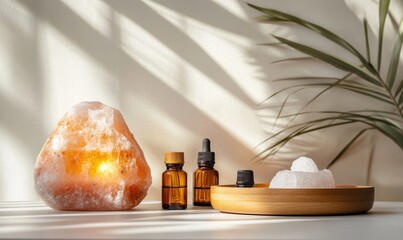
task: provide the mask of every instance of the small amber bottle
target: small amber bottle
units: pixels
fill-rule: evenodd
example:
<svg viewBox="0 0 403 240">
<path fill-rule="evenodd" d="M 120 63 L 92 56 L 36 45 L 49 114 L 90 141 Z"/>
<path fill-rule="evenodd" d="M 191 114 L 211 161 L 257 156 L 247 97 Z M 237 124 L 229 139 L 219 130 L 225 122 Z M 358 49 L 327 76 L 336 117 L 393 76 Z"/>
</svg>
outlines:
<svg viewBox="0 0 403 240">
<path fill-rule="evenodd" d="M 198 158 L 197 162 L 199 167 L 194 173 L 194 188 L 193 205 L 198 206 L 211 206 L 210 193 L 210 187 L 213 185 L 219 185 L 219 175 L 218 171 L 214 169 L 215 159 L 215 153 L 210 151 L 210 140 L 206 138 L 203 141 L 202 152 L 198 152 Z"/>
<path fill-rule="evenodd" d="M 187 173 L 182 170 L 184 163 L 184 152 L 165 152 L 164 163 L 166 164 L 167 170 L 163 172 L 162 177 L 162 208 L 165 209 L 174 210 L 187 209 Z"/>
</svg>

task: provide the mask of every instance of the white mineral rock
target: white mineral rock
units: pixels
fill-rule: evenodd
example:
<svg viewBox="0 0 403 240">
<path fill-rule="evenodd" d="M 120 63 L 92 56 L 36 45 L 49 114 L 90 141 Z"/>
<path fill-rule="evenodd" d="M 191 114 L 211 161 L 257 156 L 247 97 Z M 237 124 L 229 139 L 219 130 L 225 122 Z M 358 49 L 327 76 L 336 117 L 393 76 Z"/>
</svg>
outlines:
<svg viewBox="0 0 403 240">
<path fill-rule="evenodd" d="M 312 159 L 304 157 L 301 157 L 294 161 L 292 165 L 291 170 L 287 170 L 279 171 L 272 180 L 270 184 L 270 188 L 335 188 L 335 182 L 332 174 L 330 170 L 326 169 L 318 171 L 318 169 L 316 165 Z"/>
<path fill-rule="evenodd" d="M 304 157 L 300 157 L 294 161 L 293 162 L 291 167 L 291 171 L 308 172 L 318 172 L 318 169 L 315 163 L 311 158 Z"/>
</svg>

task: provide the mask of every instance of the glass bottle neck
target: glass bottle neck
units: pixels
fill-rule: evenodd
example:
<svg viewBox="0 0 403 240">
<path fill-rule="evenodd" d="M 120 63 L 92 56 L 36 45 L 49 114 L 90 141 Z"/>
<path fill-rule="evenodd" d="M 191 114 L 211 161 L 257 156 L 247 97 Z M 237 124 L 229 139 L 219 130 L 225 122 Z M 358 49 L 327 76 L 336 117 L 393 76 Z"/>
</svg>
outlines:
<svg viewBox="0 0 403 240">
<path fill-rule="evenodd" d="M 208 164 L 199 164 L 198 167 L 200 169 L 214 169 L 214 165 Z"/>
<path fill-rule="evenodd" d="M 167 170 L 182 170 L 183 164 L 166 164 Z"/>
</svg>

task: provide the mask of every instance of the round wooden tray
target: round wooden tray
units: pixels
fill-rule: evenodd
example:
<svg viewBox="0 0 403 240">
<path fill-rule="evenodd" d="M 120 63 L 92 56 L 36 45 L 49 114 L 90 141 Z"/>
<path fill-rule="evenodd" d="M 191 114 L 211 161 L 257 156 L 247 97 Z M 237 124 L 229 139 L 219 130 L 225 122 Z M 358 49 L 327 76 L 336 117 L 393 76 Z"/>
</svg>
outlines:
<svg viewBox="0 0 403 240">
<path fill-rule="evenodd" d="M 374 187 L 368 186 L 342 185 L 338 185 L 334 188 L 314 189 L 270 189 L 268 184 L 256 184 L 251 188 L 239 188 L 234 185 L 211 186 L 211 203 L 213 208 L 223 212 L 246 214 L 279 215 L 328 215 L 351 214 L 365 213 L 372 208 L 374 201 Z"/>
</svg>

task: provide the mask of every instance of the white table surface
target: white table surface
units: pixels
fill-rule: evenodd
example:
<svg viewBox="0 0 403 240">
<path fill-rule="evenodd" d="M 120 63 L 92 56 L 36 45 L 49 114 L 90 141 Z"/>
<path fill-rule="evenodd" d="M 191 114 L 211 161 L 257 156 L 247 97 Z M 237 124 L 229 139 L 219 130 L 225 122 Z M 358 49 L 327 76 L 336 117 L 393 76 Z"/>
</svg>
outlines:
<svg viewBox="0 0 403 240">
<path fill-rule="evenodd" d="M 40 202 L 0 202 L 0 238 L 51 239 L 144 239 L 403 239 L 403 202 L 377 202 L 368 214 L 344 216 L 314 216 L 308 217 L 243 215 L 222 213 L 210 208 L 188 206 L 188 210 L 178 210 L 174 211 L 162 210 L 159 202 L 144 202 L 131 211 L 97 212 L 84 212 L 56 211 L 49 208 Z"/>
</svg>

